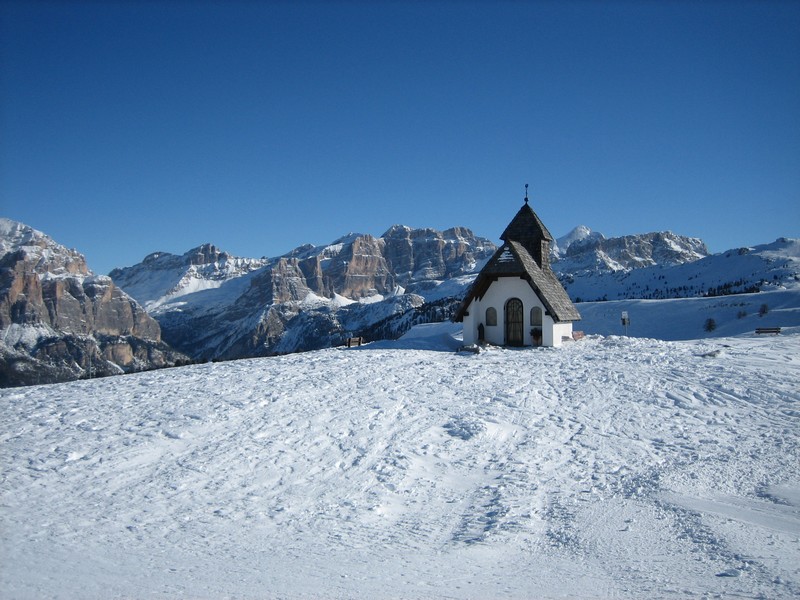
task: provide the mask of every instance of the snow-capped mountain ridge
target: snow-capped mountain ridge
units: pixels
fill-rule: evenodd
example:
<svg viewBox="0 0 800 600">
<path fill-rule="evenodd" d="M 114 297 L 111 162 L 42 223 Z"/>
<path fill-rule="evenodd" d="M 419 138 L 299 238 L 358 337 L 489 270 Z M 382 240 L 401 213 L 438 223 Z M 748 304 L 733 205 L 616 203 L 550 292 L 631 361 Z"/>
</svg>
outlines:
<svg viewBox="0 0 800 600">
<path fill-rule="evenodd" d="M 586 228 L 577 228 L 567 236 L 564 247 L 559 239 L 558 254 L 554 257 L 553 266 L 556 271 L 573 275 L 582 271 L 607 272 L 621 271 L 653 266 L 674 266 L 691 262 L 709 255 L 708 249 L 702 240 L 679 235 L 669 231 L 623 236 L 615 238 L 607 238 Z"/>
<path fill-rule="evenodd" d="M 477 238 L 467 229 L 456 227 L 443 231 L 428 228 L 416 229 L 403 225 L 392 225 L 379 239 L 367 234 L 349 233 L 324 246 L 302 245 L 276 258 L 249 258 L 235 257 L 209 243 L 190 250 L 181 256 L 160 252 L 151 253 L 138 265 L 112 271 L 111 276 L 151 311 L 178 298 L 208 289 L 216 289 L 228 281 L 266 267 L 280 271 L 293 271 L 309 290 L 284 300 L 300 301 L 310 290 L 322 298 L 332 298 L 336 294 L 354 300 L 391 294 L 397 284 L 429 298 L 432 283 L 476 272 L 496 247 L 491 241 Z M 619 272 L 657 265 L 668 266 L 691 262 L 709 254 L 702 241 L 666 232 L 609 238 L 582 225 L 555 241 L 552 251 L 554 269 L 564 277 L 573 277 L 576 273 Z M 373 286 L 352 286 L 356 279 L 368 277 Z M 462 260 L 452 261 L 454 255 Z"/>
<path fill-rule="evenodd" d="M 165 252 L 154 252 L 146 256 L 141 263 L 132 267 L 115 269 L 109 274 L 112 279 L 125 281 L 125 286 L 149 312 L 154 310 L 164 303 L 198 291 L 218 288 L 226 281 L 236 278 L 256 270 L 269 263 L 267 259 L 241 258 L 220 250 L 212 244 L 207 243 L 189 250 L 181 256 Z"/>
<path fill-rule="evenodd" d="M 326 245 L 320 246 L 305 244 L 277 257 L 259 259 L 236 257 L 218 249 L 212 244 L 205 244 L 180 256 L 162 252 L 151 253 L 140 263 L 131 267 L 114 269 L 109 275 L 151 311 L 182 296 L 206 289 L 218 288 L 227 281 L 238 278 L 263 268 L 295 277 L 307 290 L 300 289 L 282 300 L 300 301 L 309 290 L 322 297 L 331 298 L 336 294 L 355 300 L 372 296 L 392 294 L 397 285 L 406 287 L 470 273 L 495 250 L 495 246 L 487 240 L 478 238 L 468 229 L 455 227 L 442 232 L 432 229 L 415 229 L 396 224 L 390 228 L 379 239 L 367 234 L 349 233 Z"/>
<path fill-rule="evenodd" d="M 40 277 L 45 275 L 83 278 L 94 275 L 89 269 L 84 258 L 78 251 L 64 247 L 44 233 L 21 223 L 5 218 L 0 218 L 0 254 L 8 265 L 11 261 L 10 255 L 14 254 L 14 260 L 24 261 L 28 269 L 35 271 Z"/>
</svg>

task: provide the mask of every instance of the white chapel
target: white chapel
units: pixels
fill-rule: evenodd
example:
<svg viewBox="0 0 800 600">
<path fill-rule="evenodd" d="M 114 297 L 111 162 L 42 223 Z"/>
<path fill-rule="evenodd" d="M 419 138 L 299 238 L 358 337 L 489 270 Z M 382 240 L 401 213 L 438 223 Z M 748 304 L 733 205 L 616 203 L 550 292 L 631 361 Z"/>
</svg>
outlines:
<svg viewBox="0 0 800 600">
<path fill-rule="evenodd" d="M 550 244 L 554 239 L 530 206 L 526 193 L 525 202 L 501 236 L 502 244 L 480 272 L 467 293 L 453 320 L 463 322 L 463 341 L 465 345 L 481 343 L 509 346 L 560 346 L 563 340 L 571 339 L 573 322 L 580 320 L 580 315 L 550 266 Z"/>
</svg>

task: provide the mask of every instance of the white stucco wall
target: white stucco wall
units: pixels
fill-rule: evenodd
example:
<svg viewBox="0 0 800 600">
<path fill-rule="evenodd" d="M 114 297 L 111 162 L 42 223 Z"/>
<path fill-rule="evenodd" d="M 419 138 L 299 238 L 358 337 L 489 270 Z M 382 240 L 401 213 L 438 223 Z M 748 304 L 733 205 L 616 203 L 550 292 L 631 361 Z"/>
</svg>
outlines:
<svg viewBox="0 0 800 600">
<path fill-rule="evenodd" d="M 561 323 L 554 323 L 552 331 L 553 337 L 552 346 L 557 347 L 561 347 L 564 337 L 571 339 L 572 338 L 573 322 L 563 322 Z"/>
<path fill-rule="evenodd" d="M 475 309 L 474 311 L 475 301 L 473 300 L 463 318 L 463 343 L 466 345 L 472 345 L 477 343 L 477 326 L 475 323 L 474 319 Z"/>
<path fill-rule="evenodd" d="M 486 342 L 499 345 L 505 345 L 505 304 L 509 298 L 519 298 L 523 304 L 523 345 L 532 345 L 530 314 L 533 307 L 538 306 L 542 311 L 542 346 L 561 346 L 562 336 L 572 337 L 572 323 L 554 323 L 552 317 L 545 314 L 546 309 L 526 281 L 517 277 L 503 277 L 492 283 L 482 299 L 473 299 L 463 320 L 463 339 L 465 344 L 473 344 L 478 342 L 478 325 L 484 324 Z M 497 312 L 497 326 L 486 326 L 486 310 L 493 306 Z"/>
</svg>

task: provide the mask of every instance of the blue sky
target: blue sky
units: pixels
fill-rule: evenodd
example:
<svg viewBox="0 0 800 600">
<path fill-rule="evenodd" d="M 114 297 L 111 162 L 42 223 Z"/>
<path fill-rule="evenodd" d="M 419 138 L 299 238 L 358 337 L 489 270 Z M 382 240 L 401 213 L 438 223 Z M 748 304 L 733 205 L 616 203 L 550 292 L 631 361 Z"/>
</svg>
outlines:
<svg viewBox="0 0 800 600">
<path fill-rule="evenodd" d="M 180 253 L 208 241 L 239 256 L 276 256 L 304 243 L 325 244 L 350 231 L 380 235 L 396 222 L 416 227 L 466 226 L 495 241 L 521 204 L 527 182 L 534 208 L 555 237 L 582 223 L 609 236 L 663 230 L 704 238 L 712 251 L 772 241 L 779 236 L 800 237 L 800 2 L 110 2 L 0 2 L 0 214 L 26 223 L 83 252 L 95 273 L 133 264 L 154 250 Z"/>
</svg>

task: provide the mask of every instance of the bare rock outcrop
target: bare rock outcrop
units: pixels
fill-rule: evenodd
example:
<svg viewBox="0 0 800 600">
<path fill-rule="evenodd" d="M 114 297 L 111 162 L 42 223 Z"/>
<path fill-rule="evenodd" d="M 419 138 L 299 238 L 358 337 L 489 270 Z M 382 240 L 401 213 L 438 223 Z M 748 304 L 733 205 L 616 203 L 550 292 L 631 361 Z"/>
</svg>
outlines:
<svg viewBox="0 0 800 600">
<path fill-rule="evenodd" d="M 495 248 L 493 244 L 476 237 L 469 229 L 459 227 L 448 229 L 442 232 L 432 229 L 414 229 L 400 225 L 395 225 L 385 232 L 381 238 L 384 242 L 386 262 L 397 277 L 398 284 L 405 286 L 421 281 L 445 279 L 472 271 L 478 261 L 491 255 Z"/>
</svg>

